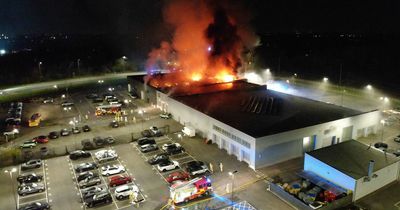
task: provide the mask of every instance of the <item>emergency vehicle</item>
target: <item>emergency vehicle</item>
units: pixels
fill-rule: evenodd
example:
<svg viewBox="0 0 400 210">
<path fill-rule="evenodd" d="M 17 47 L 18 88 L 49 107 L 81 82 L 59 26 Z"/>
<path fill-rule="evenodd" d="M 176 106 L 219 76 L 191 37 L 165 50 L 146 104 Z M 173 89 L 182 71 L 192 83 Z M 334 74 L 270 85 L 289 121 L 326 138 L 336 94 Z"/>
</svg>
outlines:
<svg viewBox="0 0 400 210">
<path fill-rule="evenodd" d="M 41 115 L 38 113 L 36 113 L 32 115 L 28 122 L 29 127 L 32 127 L 39 126 L 39 125 L 41 121 Z"/>
<path fill-rule="evenodd" d="M 207 177 L 203 176 L 205 177 L 200 177 L 187 181 L 182 181 L 177 182 L 170 187 L 170 197 L 172 201 L 174 204 L 178 204 L 183 202 L 187 202 L 194 199 L 199 198 L 197 197 L 207 196 L 211 194 L 213 190 L 211 184 L 211 182 Z"/>
<path fill-rule="evenodd" d="M 111 104 L 109 105 L 101 105 L 96 107 L 96 111 L 95 112 L 96 116 L 99 116 L 107 114 L 115 114 L 121 111 L 121 104 Z"/>
</svg>

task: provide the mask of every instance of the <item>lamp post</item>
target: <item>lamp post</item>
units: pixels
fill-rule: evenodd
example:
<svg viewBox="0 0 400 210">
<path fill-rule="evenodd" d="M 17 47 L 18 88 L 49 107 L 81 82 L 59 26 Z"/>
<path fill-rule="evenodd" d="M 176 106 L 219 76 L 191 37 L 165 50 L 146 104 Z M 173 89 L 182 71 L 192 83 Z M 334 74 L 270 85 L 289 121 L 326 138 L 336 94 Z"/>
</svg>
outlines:
<svg viewBox="0 0 400 210">
<path fill-rule="evenodd" d="M 234 181 L 235 173 L 239 172 L 236 170 L 232 172 L 227 173 L 232 177 L 231 190 L 231 201 L 233 205 L 234 186 Z"/>
<path fill-rule="evenodd" d="M 17 210 L 18 208 L 17 204 L 16 195 L 14 183 L 13 176 L 12 174 L 16 172 L 18 170 L 15 168 L 10 169 L 12 170 L 5 170 L 4 172 L 9 174 L 12 184 L 13 194 L 13 196 L 15 204 L 15 209 Z"/>
<path fill-rule="evenodd" d="M 381 142 L 383 142 L 384 128 L 385 120 L 382 119 L 380 122 L 382 125 L 381 139 Z"/>
<path fill-rule="evenodd" d="M 39 78 L 40 80 L 42 77 L 42 73 L 41 68 L 42 62 L 39 62 L 38 64 Z"/>
</svg>

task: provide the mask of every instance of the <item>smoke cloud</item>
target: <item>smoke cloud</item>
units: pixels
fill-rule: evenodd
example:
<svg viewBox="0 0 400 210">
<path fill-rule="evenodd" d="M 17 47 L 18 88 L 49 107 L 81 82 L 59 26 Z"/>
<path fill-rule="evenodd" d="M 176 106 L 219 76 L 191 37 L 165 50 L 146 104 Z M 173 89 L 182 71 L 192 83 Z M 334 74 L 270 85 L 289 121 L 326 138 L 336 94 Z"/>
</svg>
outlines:
<svg viewBox="0 0 400 210">
<path fill-rule="evenodd" d="M 258 38 L 250 28 L 248 15 L 243 12 L 238 4 L 233 4 L 229 1 L 195 0 L 171 0 L 166 2 L 163 12 L 165 22 L 174 28 L 174 32 L 170 41 L 163 41 L 158 49 L 154 49 L 149 53 L 146 67 L 149 73 L 157 69 L 163 69 L 170 70 L 172 74 L 167 75 L 163 78 L 170 84 L 176 84 L 191 81 L 201 81 L 207 83 L 224 81 L 227 76 L 235 77 L 242 66 L 243 62 L 242 56 L 243 52 L 257 46 Z M 156 85 L 161 85 L 162 81 L 158 81 Z M 233 1 L 237 3 L 241 1 Z"/>
</svg>

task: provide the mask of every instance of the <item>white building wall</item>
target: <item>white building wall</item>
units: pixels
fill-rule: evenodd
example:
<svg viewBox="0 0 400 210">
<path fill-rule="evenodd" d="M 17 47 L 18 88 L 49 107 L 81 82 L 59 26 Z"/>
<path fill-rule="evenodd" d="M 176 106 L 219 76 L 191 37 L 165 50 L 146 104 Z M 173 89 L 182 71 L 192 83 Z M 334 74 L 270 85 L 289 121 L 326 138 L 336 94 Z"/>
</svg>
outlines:
<svg viewBox="0 0 400 210">
<path fill-rule="evenodd" d="M 171 113 L 174 119 L 184 125 L 188 124 L 196 129 L 196 134 L 204 138 L 210 139 L 214 141 L 218 145 L 220 149 L 226 149 L 228 154 L 231 154 L 236 156 L 238 160 L 247 162 L 249 165 L 249 167 L 255 169 L 255 139 L 252 137 L 212 118 L 186 105 L 175 100 L 170 98 L 165 94 L 157 91 L 157 106 Z M 213 127 L 214 125 L 236 136 L 249 143 L 249 148 L 244 146 L 236 141 L 232 139 L 220 132 L 217 132 Z M 225 142 L 225 148 L 223 148 L 222 141 L 223 139 Z M 248 158 L 245 158 L 243 154 L 247 154 Z"/>
<path fill-rule="evenodd" d="M 392 182 L 397 180 L 399 175 L 399 162 L 398 162 L 379 170 L 373 173 L 377 175 L 377 177 L 369 179 L 371 180 L 369 181 L 364 181 L 364 178 L 360 178 L 357 182 L 356 189 L 353 197 L 353 201 L 355 201 L 375 191 Z"/>
<path fill-rule="evenodd" d="M 353 191 L 356 187 L 356 180 L 349 176 L 343 173 L 313 157 L 307 154 L 305 154 L 304 161 L 304 170 L 313 172 L 321 177 L 346 189 Z"/>
</svg>

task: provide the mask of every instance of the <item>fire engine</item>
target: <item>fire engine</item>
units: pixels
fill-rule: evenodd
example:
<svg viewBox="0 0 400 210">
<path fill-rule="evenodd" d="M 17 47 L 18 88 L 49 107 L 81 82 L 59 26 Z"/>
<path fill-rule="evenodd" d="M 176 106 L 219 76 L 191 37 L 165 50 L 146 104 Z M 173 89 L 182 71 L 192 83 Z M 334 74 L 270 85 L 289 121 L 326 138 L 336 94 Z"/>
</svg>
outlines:
<svg viewBox="0 0 400 210">
<path fill-rule="evenodd" d="M 211 194 L 213 189 L 212 190 L 211 182 L 208 178 L 204 176 L 205 177 L 200 177 L 187 181 L 181 181 L 177 182 L 170 187 L 170 197 L 175 205 L 183 202 L 187 202 L 194 199 L 199 198 L 197 197 L 207 196 Z"/>
<path fill-rule="evenodd" d="M 38 113 L 36 113 L 32 115 L 28 122 L 29 127 L 32 127 L 39 126 L 39 125 L 41 121 L 41 115 Z"/>
<path fill-rule="evenodd" d="M 101 105 L 96 107 L 96 111 L 95 112 L 96 116 L 99 116 L 107 114 L 115 114 L 121 111 L 121 104 L 111 104 L 109 105 Z"/>
</svg>

